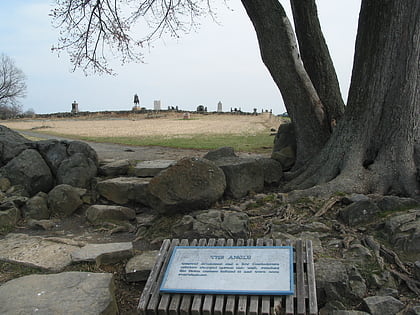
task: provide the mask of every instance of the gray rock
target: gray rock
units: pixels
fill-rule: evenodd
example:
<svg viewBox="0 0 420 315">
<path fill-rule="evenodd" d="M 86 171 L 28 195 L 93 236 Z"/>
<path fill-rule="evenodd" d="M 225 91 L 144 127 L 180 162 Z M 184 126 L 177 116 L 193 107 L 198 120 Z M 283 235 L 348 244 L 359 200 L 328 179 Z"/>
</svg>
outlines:
<svg viewBox="0 0 420 315">
<path fill-rule="evenodd" d="M 82 153 L 75 153 L 63 161 L 62 161 L 57 171 L 57 184 L 67 184 L 76 187 L 85 188 L 89 188 L 92 180 L 97 174 L 97 164 L 91 159 Z"/>
<path fill-rule="evenodd" d="M 85 190 L 76 188 L 66 184 L 62 184 L 54 187 L 48 194 L 48 205 L 50 210 L 52 214 L 61 217 L 67 217 L 74 213 L 83 203 L 81 197 L 85 192 Z"/>
<path fill-rule="evenodd" d="M 119 262 L 126 259 L 133 257 L 133 246 L 131 242 L 122 242 L 120 243 L 94 244 L 89 244 L 71 253 L 71 257 L 73 262 L 96 262 L 97 265 L 105 265 Z"/>
<path fill-rule="evenodd" d="M 235 153 L 234 152 L 234 148 L 232 147 L 221 147 L 221 148 L 214 150 L 210 151 L 202 157 L 204 158 L 213 161 L 215 161 L 222 158 L 231 157 L 237 157 Z"/>
<path fill-rule="evenodd" d="M 264 172 L 261 164 L 259 164 L 257 160 L 252 158 L 223 158 L 215 161 L 216 165 L 222 169 L 226 177 L 226 188 L 225 195 L 238 199 L 245 196 L 251 192 L 261 192 L 264 187 Z"/>
<path fill-rule="evenodd" d="M 351 295 L 349 285 L 349 278 L 345 264 L 341 260 L 334 259 L 320 258 L 315 264 L 316 283 L 318 296 L 318 303 L 321 305 L 325 304 L 329 301 L 337 301 L 341 302 L 345 305 L 349 304 L 350 297 Z"/>
<path fill-rule="evenodd" d="M 46 192 L 50 191 L 53 186 L 53 176 L 48 166 L 39 153 L 33 149 L 26 149 L 0 169 L 0 172 L 3 176 L 8 178 L 13 185 L 22 185 L 31 197 L 32 196 L 41 191 Z"/>
<path fill-rule="evenodd" d="M 273 149 L 271 157 L 281 163 L 283 167 L 283 170 L 288 170 L 294 165 L 296 157 L 296 139 L 295 134 L 294 127 L 292 123 L 283 123 L 280 125 L 274 140 Z"/>
<path fill-rule="evenodd" d="M 373 201 L 368 200 L 364 201 L 359 201 L 351 204 L 343 209 L 339 211 L 338 217 L 341 221 L 350 226 L 354 226 L 360 224 L 370 223 L 370 222 L 374 221 L 380 211 L 380 210 Z"/>
<path fill-rule="evenodd" d="M 420 281 L 420 261 L 416 261 L 414 264 L 414 267 L 415 275 L 418 281 Z"/>
<path fill-rule="evenodd" d="M 27 221 L 27 225 L 32 228 L 34 229 L 51 230 L 55 227 L 56 227 L 57 223 L 55 220 L 40 220 L 30 219 L 28 220 Z"/>
<path fill-rule="evenodd" d="M 348 204 L 349 204 L 361 201 L 367 201 L 371 199 L 367 196 L 362 194 L 351 194 L 351 195 L 343 197 L 342 200 L 343 203 Z"/>
<path fill-rule="evenodd" d="M 411 311 L 407 313 L 410 315 L 420 315 L 420 305 L 415 305 L 417 306 L 413 306 L 411 310 L 409 310 Z"/>
<path fill-rule="evenodd" d="M 412 208 L 419 205 L 419 203 L 415 200 L 411 198 L 404 198 L 396 196 L 380 196 L 382 197 L 375 201 L 377 205 L 382 211 L 397 211 Z"/>
<path fill-rule="evenodd" d="M 27 201 L 23 208 L 24 216 L 28 218 L 37 219 L 35 220 L 49 219 L 51 214 L 51 212 L 49 208 L 48 207 L 48 196 L 45 192 L 40 192 L 34 196 Z"/>
<path fill-rule="evenodd" d="M 140 203 L 147 206 L 148 200 L 148 187 L 151 179 L 140 178 L 134 177 L 118 177 L 105 180 L 98 182 L 96 188 L 98 193 L 106 199 L 118 204 L 123 205 L 131 202 Z"/>
<path fill-rule="evenodd" d="M 71 315 L 82 314 L 92 315 L 101 314 L 111 315 L 118 314 L 118 310 L 114 293 L 115 288 L 112 274 L 106 273 L 70 272 L 63 272 L 65 273 L 41 275 L 30 275 L 11 280 L 0 286 L 0 313 L 4 315 L 27 314 L 67 314 Z"/>
<path fill-rule="evenodd" d="M 390 296 L 372 296 L 363 299 L 364 302 L 372 315 L 393 315 L 397 313 L 404 308 L 404 304 L 400 301 Z"/>
<path fill-rule="evenodd" d="M 290 170 L 295 163 L 296 159 L 296 154 L 292 147 L 285 147 L 286 148 L 282 148 L 280 151 L 274 152 L 272 153 L 271 158 L 279 162 L 282 166 L 282 171 L 286 171 Z"/>
<path fill-rule="evenodd" d="M 198 209 L 206 209 L 212 205 L 222 197 L 226 187 L 226 179 L 223 171 L 212 162 L 208 160 L 200 158 L 183 158 L 174 165 L 158 174 L 156 177 L 152 178 L 149 184 L 149 205 L 158 212 L 163 213 L 170 213 L 185 212 Z"/>
<path fill-rule="evenodd" d="M 130 282 L 146 281 L 155 263 L 159 253 L 158 249 L 151 251 L 145 251 L 140 254 L 133 257 L 128 261 L 125 268 L 125 272 L 126 280 Z"/>
<path fill-rule="evenodd" d="M 4 177 L 0 177 L 0 191 L 2 192 L 6 192 L 11 186 L 10 180 L 8 178 Z"/>
<path fill-rule="evenodd" d="M 221 210 L 210 209 L 210 210 L 197 211 L 185 216 L 173 226 L 172 230 L 177 237 L 182 238 L 247 238 L 249 233 L 248 228 L 249 218 L 245 213 L 225 211 Z"/>
<path fill-rule="evenodd" d="M 104 164 L 104 165 L 100 166 L 98 170 L 98 174 L 104 176 L 116 176 L 127 175 L 129 169 L 131 164 L 129 160 L 127 159 L 123 159 L 125 160 L 119 160 Z"/>
<path fill-rule="evenodd" d="M 7 203 L 5 207 L 4 203 L 0 208 L 0 229 L 14 227 L 17 223 L 20 218 L 21 218 L 20 211 L 18 208 L 13 205 L 13 203 Z"/>
<path fill-rule="evenodd" d="M 283 169 L 281 163 L 273 159 L 269 158 L 260 158 L 256 161 L 261 165 L 263 171 L 264 177 L 264 182 L 265 186 L 278 186 L 283 177 Z"/>
<path fill-rule="evenodd" d="M 68 158 L 67 148 L 68 148 L 68 141 L 61 141 L 54 139 L 46 140 L 37 141 L 36 144 L 37 149 L 40 153 L 50 168 L 53 174 L 56 176 L 59 167 L 62 161 Z"/>
<path fill-rule="evenodd" d="M 0 124 L 0 167 L 6 164 L 13 159 L 19 155 L 20 155 L 24 150 L 35 147 L 32 141 L 24 137 L 18 133 Z"/>
<path fill-rule="evenodd" d="M 413 209 L 406 212 L 397 214 L 387 219 L 385 223 L 385 230 L 388 232 L 389 240 L 396 248 L 406 251 L 416 253 L 420 252 L 420 210 Z"/>
<path fill-rule="evenodd" d="M 98 157 L 96 151 L 86 143 L 85 142 L 77 141 L 71 141 L 69 144 L 67 151 L 70 156 L 74 155 L 79 153 L 85 156 L 92 161 L 95 165 L 97 167 L 99 166 Z"/>
<path fill-rule="evenodd" d="M 29 236 L 25 234 L 20 234 L 10 233 L 0 240 L 0 260 L 8 261 L 36 267 L 53 271 L 59 271 L 70 264 L 71 264 L 71 253 L 80 248 L 69 241 L 62 239 L 51 239 L 34 236 Z"/>
<path fill-rule="evenodd" d="M 110 222 L 113 223 L 117 222 L 135 220 L 136 216 L 135 210 L 127 207 L 111 205 L 93 205 L 88 208 L 86 212 L 86 217 L 89 222 L 95 225 L 99 225 Z"/>
<path fill-rule="evenodd" d="M 130 170 L 129 174 L 130 176 L 145 177 L 153 177 L 157 175 L 162 171 L 168 168 L 176 163 L 176 161 L 174 160 L 153 160 L 151 161 L 146 161 L 138 162 L 134 168 Z"/>
</svg>

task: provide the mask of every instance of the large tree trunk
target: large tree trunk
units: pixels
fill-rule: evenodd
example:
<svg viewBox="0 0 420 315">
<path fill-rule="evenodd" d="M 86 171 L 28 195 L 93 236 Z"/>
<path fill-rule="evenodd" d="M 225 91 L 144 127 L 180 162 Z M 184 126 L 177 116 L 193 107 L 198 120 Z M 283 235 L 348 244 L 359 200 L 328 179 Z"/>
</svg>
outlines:
<svg viewBox="0 0 420 315">
<path fill-rule="evenodd" d="M 344 103 L 342 98 L 336 73 L 328 48 L 323 35 L 318 17 L 317 7 L 314 0 L 290 0 L 294 19 L 295 29 L 302 60 L 305 68 L 326 110 L 328 122 L 339 121 L 344 113 Z"/>
<path fill-rule="evenodd" d="M 308 194 L 329 194 L 337 191 L 350 192 L 392 194 L 419 196 L 419 184 L 416 180 L 416 169 L 414 159 L 414 146 L 420 139 L 420 74 L 419 70 L 420 56 L 420 0 L 363 0 L 360 15 L 352 80 L 346 112 L 324 149 L 309 165 L 306 169 L 290 182 L 288 189 L 307 189 L 304 191 L 292 193 L 296 197 Z"/>
<path fill-rule="evenodd" d="M 280 90 L 287 110 L 294 124 L 297 143 L 297 157 L 296 166 L 301 166 L 318 153 L 325 144 L 330 135 L 330 126 L 325 109 L 302 63 L 292 28 L 283 8 L 278 0 L 241 0 L 255 28 L 263 61 L 267 67 Z"/>
</svg>

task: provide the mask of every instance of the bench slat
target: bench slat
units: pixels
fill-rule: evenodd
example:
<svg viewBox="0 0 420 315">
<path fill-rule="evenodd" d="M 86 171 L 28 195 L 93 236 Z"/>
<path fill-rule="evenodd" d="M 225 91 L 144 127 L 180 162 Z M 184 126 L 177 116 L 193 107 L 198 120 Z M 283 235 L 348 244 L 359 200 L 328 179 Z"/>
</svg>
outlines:
<svg viewBox="0 0 420 315">
<path fill-rule="evenodd" d="M 183 315 L 189 315 L 192 301 L 192 295 L 188 294 L 184 294 L 182 297 L 182 299 L 180 307 L 180 314 Z M 198 242 L 197 239 L 193 239 L 190 244 L 190 246 L 196 246 Z"/>
<path fill-rule="evenodd" d="M 154 266 L 151 271 L 147 281 L 143 290 L 143 294 L 141 296 L 139 301 L 138 308 L 140 314 L 145 315 L 151 294 L 153 287 L 157 285 L 156 280 L 158 277 L 161 270 L 166 257 L 168 255 L 167 252 L 169 248 L 170 244 L 170 239 L 165 239 L 162 244 L 156 261 Z"/>
<path fill-rule="evenodd" d="M 297 308 L 297 313 L 300 314 L 305 314 L 306 310 L 305 297 L 305 279 L 303 257 L 303 255 L 304 257 L 302 240 L 298 240 L 295 245 L 296 251 L 296 286 Z"/>
<path fill-rule="evenodd" d="M 307 239 L 306 244 L 307 265 L 308 281 L 308 288 L 309 310 L 309 314 L 313 315 L 318 314 L 318 309 L 316 293 L 316 283 L 314 263 L 312 241 Z"/>
<path fill-rule="evenodd" d="M 161 295 L 159 290 L 159 286 L 164 276 L 164 271 L 168 264 L 170 259 L 170 255 L 175 247 L 179 244 L 179 239 L 173 239 L 162 266 L 162 270 L 156 280 L 156 285 L 152 291 L 152 295 L 150 299 L 148 304 L 147 311 L 153 314 L 156 314 L 156 309 L 160 315 L 165 315 L 169 304 L 170 298 L 170 294 L 165 294 Z"/>
</svg>

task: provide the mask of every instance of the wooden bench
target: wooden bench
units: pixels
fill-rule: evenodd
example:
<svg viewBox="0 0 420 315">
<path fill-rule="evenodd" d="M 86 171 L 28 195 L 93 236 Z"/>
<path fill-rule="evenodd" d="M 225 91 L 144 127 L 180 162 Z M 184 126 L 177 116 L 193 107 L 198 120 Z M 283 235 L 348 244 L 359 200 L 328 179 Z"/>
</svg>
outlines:
<svg viewBox="0 0 420 315">
<path fill-rule="evenodd" d="M 315 278 L 312 243 L 310 240 L 305 241 L 299 240 L 295 242 L 268 239 L 246 240 L 240 239 L 235 242 L 231 239 L 208 239 L 192 240 L 191 242 L 185 239 L 181 240 L 175 239 L 171 240 L 165 239 L 162 245 L 155 265 L 150 274 L 140 298 L 138 308 L 139 314 L 169 314 L 196 315 L 203 314 L 225 315 L 290 314 L 318 314 L 316 295 Z M 245 296 L 229 295 L 191 294 L 176 294 L 160 293 L 159 289 L 168 263 L 174 247 L 179 246 L 279 246 L 292 245 L 294 252 L 294 282 L 295 286 L 294 295 L 271 296 L 243 295 Z"/>
</svg>

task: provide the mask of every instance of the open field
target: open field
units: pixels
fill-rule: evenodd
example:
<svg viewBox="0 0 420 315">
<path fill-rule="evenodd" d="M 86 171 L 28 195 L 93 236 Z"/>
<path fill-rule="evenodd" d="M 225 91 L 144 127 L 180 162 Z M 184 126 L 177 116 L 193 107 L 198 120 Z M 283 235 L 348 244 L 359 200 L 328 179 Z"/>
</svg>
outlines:
<svg viewBox="0 0 420 315">
<path fill-rule="evenodd" d="M 278 128 L 280 122 L 280 118 L 269 114 L 262 114 L 257 116 L 245 115 L 208 115 L 192 114 L 190 119 L 183 119 L 182 114 L 172 114 L 165 117 L 146 119 L 144 115 L 138 115 L 134 118 L 120 119 L 80 119 L 76 118 L 72 119 L 27 119 L 0 121 L 0 124 L 4 125 L 12 129 L 21 130 L 31 130 L 44 131 L 52 134 L 87 137 L 132 137 L 155 136 L 167 137 L 195 135 L 222 134 L 245 134 L 249 135 L 268 131 L 272 128 Z"/>
<path fill-rule="evenodd" d="M 131 145 L 155 145 L 184 148 L 213 149 L 222 146 L 234 146 L 237 151 L 260 151 L 257 149 L 272 147 L 273 137 L 269 135 L 271 129 L 277 129 L 281 122 L 281 118 L 266 113 L 255 116 L 247 115 L 217 114 L 210 115 L 192 114 L 190 119 L 183 119 L 183 113 L 173 113 L 164 117 L 154 118 L 146 118 L 145 114 L 132 116 L 123 119 L 119 118 L 95 119 L 78 118 L 68 119 L 27 119 L 0 121 L 1 124 L 15 130 L 29 131 L 89 141 L 116 143 Z"/>
</svg>

